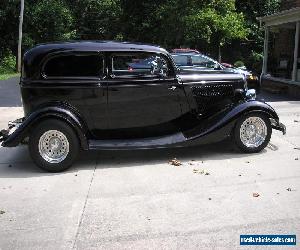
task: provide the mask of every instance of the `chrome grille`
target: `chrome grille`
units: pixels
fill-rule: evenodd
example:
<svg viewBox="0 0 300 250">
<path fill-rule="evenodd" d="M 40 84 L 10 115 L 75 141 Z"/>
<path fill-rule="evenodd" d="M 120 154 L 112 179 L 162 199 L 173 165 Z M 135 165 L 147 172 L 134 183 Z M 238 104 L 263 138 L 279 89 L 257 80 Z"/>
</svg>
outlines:
<svg viewBox="0 0 300 250">
<path fill-rule="evenodd" d="M 195 100 L 198 106 L 199 111 L 202 112 L 210 108 L 210 107 L 215 106 L 222 102 L 224 100 L 230 98 L 234 96 L 234 89 L 232 84 L 208 84 L 204 85 L 194 86 L 190 89 L 192 89 L 192 93 Z"/>
</svg>

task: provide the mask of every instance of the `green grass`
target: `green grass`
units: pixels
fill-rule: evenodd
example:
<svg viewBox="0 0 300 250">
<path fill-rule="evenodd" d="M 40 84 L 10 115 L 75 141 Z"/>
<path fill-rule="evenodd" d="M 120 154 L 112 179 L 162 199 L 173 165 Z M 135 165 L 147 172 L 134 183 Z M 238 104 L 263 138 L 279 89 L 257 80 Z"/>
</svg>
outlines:
<svg viewBox="0 0 300 250">
<path fill-rule="evenodd" d="M 0 74 L 0 80 L 6 80 L 10 78 L 19 76 L 21 74 L 14 72 L 10 72 L 12 73 L 6 73 Z"/>
</svg>

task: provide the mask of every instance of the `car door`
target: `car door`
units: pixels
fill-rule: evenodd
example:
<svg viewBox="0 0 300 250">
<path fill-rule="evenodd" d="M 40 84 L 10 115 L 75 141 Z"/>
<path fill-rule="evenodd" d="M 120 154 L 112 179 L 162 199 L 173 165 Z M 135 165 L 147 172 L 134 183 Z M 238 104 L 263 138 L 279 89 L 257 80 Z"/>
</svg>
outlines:
<svg viewBox="0 0 300 250">
<path fill-rule="evenodd" d="M 178 123 L 183 114 L 182 106 L 187 104 L 184 90 L 176 77 L 170 61 L 168 58 L 160 54 L 140 52 L 122 52 L 118 53 L 111 53 L 109 56 L 109 76 L 106 82 L 107 86 L 108 108 L 108 120 L 109 134 L 110 138 L 141 138 L 159 136 L 170 134 L 180 130 Z"/>
</svg>

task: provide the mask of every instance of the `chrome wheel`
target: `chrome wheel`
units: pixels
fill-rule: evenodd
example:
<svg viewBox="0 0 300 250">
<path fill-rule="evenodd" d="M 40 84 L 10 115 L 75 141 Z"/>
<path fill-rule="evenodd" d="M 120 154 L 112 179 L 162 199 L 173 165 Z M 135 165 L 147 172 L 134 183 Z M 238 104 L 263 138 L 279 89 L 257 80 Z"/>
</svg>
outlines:
<svg viewBox="0 0 300 250">
<path fill-rule="evenodd" d="M 50 163 L 59 163 L 63 161 L 67 156 L 69 152 L 69 143 L 67 138 L 62 132 L 55 130 L 49 130 L 42 134 L 42 135 L 39 140 L 39 152 L 42 158 L 46 161 Z"/>
<path fill-rule="evenodd" d="M 263 144 L 266 139 L 268 131 L 267 130 L 267 126 L 265 122 L 262 118 L 258 117 L 247 117 L 249 118 L 245 119 L 241 125 L 240 130 L 240 138 L 242 143 L 247 147 L 252 148 L 256 148 Z"/>
</svg>

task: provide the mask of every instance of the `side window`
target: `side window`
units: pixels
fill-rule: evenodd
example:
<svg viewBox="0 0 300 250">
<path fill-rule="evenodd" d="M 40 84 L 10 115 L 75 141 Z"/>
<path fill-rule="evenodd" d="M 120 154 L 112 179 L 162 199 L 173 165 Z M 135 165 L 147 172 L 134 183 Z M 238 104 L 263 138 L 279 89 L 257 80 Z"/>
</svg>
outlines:
<svg viewBox="0 0 300 250">
<path fill-rule="evenodd" d="M 103 57 L 99 55 L 83 54 L 81 55 L 66 55 L 56 56 L 48 60 L 44 66 L 44 74 L 48 77 L 98 77 L 103 74 Z"/>
<path fill-rule="evenodd" d="M 168 76 L 169 72 L 169 66 L 165 58 L 157 54 L 153 53 L 123 53 L 121 54 L 114 54 L 111 59 L 112 61 L 112 73 L 114 77 L 151 77 Z"/>
</svg>

